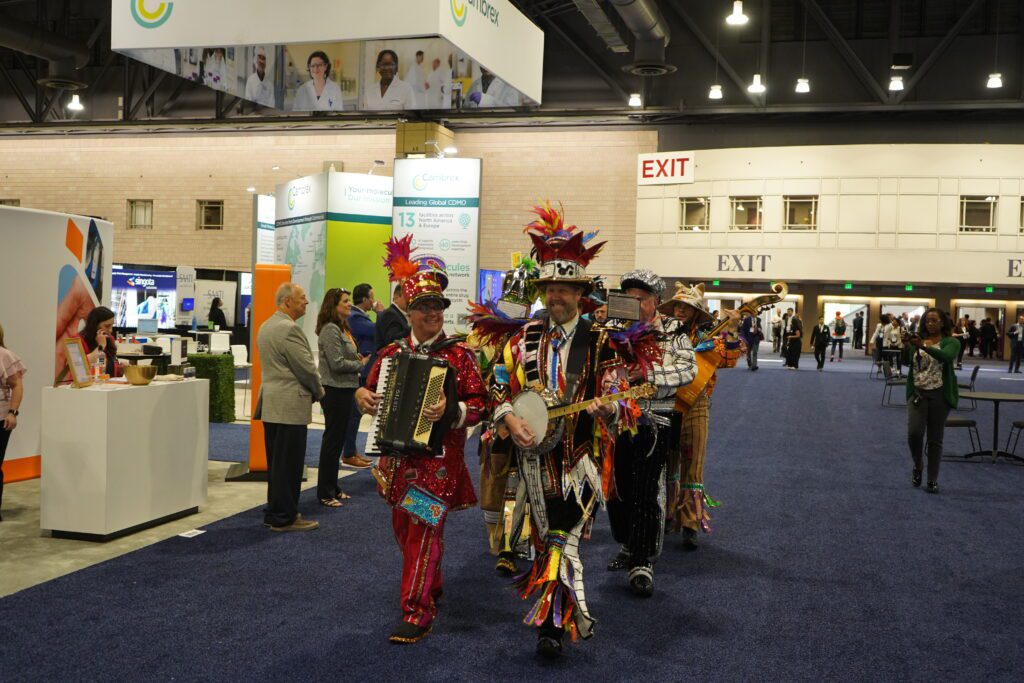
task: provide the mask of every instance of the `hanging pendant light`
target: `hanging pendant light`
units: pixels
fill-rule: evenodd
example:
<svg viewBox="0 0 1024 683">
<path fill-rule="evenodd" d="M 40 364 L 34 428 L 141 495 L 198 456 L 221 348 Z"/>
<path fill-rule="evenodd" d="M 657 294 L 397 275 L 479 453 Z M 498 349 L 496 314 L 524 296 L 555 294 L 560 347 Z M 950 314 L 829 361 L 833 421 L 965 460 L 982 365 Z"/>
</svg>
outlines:
<svg viewBox="0 0 1024 683">
<path fill-rule="evenodd" d="M 728 15 L 726 19 L 726 23 L 733 26 L 738 26 L 745 25 L 748 21 L 748 17 L 743 12 L 743 4 L 742 0 L 735 0 L 733 3 L 733 10 L 732 14 Z"/>
<path fill-rule="evenodd" d="M 751 83 L 747 88 L 748 92 L 756 94 L 763 94 L 766 90 L 766 86 L 762 84 L 761 78 L 761 74 L 754 74 L 753 79 Z"/>
<path fill-rule="evenodd" d="M 722 86 L 720 84 L 716 84 L 711 86 L 709 91 L 708 98 L 714 100 L 719 100 L 723 98 Z"/>
<path fill-rule="evenodd" d="M 1001 73 L 989 73 L 988 80 L 986 86 L 987 88 L 994 89 L 1002 87 L 1002 82 Z"/>
<path fill-rule="evenodd" d="M 81 103 L 79 94 L 73 94 L 70 102 L 66 106 L 66 108 L 72 111 L 80 111 L 84 110 L 84 105 Z"/>
<path fill-rule="evenodd" d="M 809 80 L 806 78 L 798 78 L 795 88 L 795 93 L 809 93 L 810 91 Z"/>
</svg>

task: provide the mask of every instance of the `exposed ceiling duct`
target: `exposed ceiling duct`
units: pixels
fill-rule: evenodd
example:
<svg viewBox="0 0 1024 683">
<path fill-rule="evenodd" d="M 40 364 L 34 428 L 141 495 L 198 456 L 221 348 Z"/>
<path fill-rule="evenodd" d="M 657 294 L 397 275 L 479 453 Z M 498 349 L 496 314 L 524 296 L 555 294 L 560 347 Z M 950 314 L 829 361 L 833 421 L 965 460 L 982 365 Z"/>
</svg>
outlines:
<svg viewBox="0 0 1024 683">
<path fill-rule="evenodd" d="M 618 30 L 608 17 L 598 0 L 572 0 L 576 7 L 612 52 L 621 53 L 629 53 L 629 47 Z"/>
<path fill-rule="evenodd" d="M 626 72 L 641 76 L 659 76 L 674 72 L 677 68 L 666 63 L 666 49 L 670 41 L 670 32 L 668 24 L 658 7 L 656 0 L 607 0 L 614 6 L 626 25 L 635 37 L 634 62 L 623 68 Z"/>
<path fill-rule="evenodd" d="M 88 85 L 78 77 L 75 72 L 88 64 L 91 54 L 89 47 L 83 42 L 75 41 L 63 36 L 43 30 L 32 24 L 13 19 L 5 15 L 0 15 L 0 46 L 37 57 L 48 61 L 48 76 L 39 79 L 39 83 L 49 87 L 73 90 L 84 89 Z"/>
</svg>

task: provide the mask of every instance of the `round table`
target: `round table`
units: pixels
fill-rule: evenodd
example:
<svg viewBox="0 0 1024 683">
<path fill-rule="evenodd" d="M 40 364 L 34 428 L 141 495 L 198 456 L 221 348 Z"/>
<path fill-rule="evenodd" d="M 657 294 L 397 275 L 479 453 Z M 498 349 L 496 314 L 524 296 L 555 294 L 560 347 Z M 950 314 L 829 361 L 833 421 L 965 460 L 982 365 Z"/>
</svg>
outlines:
<svg viewBox="0 0 1024 683">
<path fill-rule="evenodd" d="M 1008 402 L 1015 403 L 1024 402 L 1024 394 L 993 392 L 978 392 L 964 391 L 959 394 L 961 400 L 986 401 L 994 403 L 994 415 L 992 445 L 991 450 L 977 451 L 963 455 L 966 459 L 978 456 L 990 456 L 994 461 L 1000 457 L 1024 462 L 1024 458 L 1008 452 L 1000 450 L 998 446 L 999 422 L 999 407 L 1001 402 Z"/>
</svg>

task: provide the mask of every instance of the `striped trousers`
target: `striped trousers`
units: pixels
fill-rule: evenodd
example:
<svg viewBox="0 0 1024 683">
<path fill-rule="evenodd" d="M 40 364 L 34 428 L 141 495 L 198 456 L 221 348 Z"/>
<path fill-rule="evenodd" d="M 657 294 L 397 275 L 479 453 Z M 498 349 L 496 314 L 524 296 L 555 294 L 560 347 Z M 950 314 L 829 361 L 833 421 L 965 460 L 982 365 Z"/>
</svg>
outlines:
<svg viewBox="0 0 1024 683">
<path fill-rule="evenodd" d="M 710 531 L 708 506 L 704 503 L 704 465 L 706 452 L 710 407 L 710 398 L 704 393 L 682 419 L 678 460 L 669 462 L 669 509 L 674 517 L 674 526 L 678 528 L 685 527 Z"/>
<path fill-rule="evenodd" d="M 432 527 L 413 517 L 397 506 L 392 509 L 392 520 L 395 537 L 403 556 L 401 595 L 401 607 L 404 615 L 403 620 L 420 627 L 429 626 L 436 616 L 436 598 L 442 593 L 443 585 L 441 565 L 444 548 L 443 534 L 444 520 L 436 527 Z"/>
</svg>

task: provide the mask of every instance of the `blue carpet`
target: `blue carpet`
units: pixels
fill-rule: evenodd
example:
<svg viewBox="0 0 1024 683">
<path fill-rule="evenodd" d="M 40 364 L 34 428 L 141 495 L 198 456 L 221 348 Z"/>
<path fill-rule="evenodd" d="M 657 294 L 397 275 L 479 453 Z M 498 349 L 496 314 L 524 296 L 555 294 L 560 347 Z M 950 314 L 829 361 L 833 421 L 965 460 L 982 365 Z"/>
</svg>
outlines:
<svg viewBox="0 0 1024 683">
<path fill-rule="evenodd" d="M 864 361 L 832 365 L 819 374 L 806 356 L 798 373 L 766 362 L 757 374 L 740 369 L 723 373 L 714 398 L 711 441 L 706 476 L 710 494 L 725 503 L 714 515 L 714 532 L 697 552 L 682 552 L 678 537 L 671 537 L 657 569 L 655 597 L 640 601 L 629 594 L 624 576 L 603 569 L 614 548 L 603 512 L 585 551 L 589 603 L 599 622 L 594 639 L 574 647 L 554 666 L 533 660 L 534 633 L 519 622 L 527 609 L 493 573 L 478 509 L 452 515 L 447 531 L 445 598 L 433 634 L 417 646 L 391 647 L 385 637 L 398 620 L 399 555 L 391 537 L 389 511 L 377 498 L 368 472 L 346 479 L 346 490 L 355 497 L 337 512 L 316 505 L 311 491 L 302 496 L 302 513 L 324 525 L 314 533 L 277 535 L 263 529 L 257 509 L 223 520 L 195 539 L 174 538 L 0 600 L 0 678 L 6 680 L 153 678 L 161 680 L 539 680 L 563 673 L 579 680 L 873 680 L 1019 680 L 1023 650 L 1024 468 L 1003 464 L 944 462 L 939 496 L 911 488 L 903 409 L 878 406 L 883 383 L 867 379 Z M 978 389 L 1015 391 L 1017 384 L 983 372 Z M 984 439 L 991 438 L 991 409 L 984 405 L 975 412 Z M 946 434 L 950 452 L 969 449 L 963 430 Z M 1024 405 L 1003 410 L 1004 435 L 1010 420 L 1024 418 Z"/>
<path fill-rule="evenodd" d="M 248 462 L 249 433 L 250 429 L 249 424 L 211 424 L 209 438 L 209 459 L 214 460 L 236 462 Z M 313 467 L 318 466 L 323 430 L 310 428 L 307 433 L 306 464 Z M 356 446 L 360 453 L 365 446 L 366 433 L 361 433 L 357 438 Z"/>
</svg>

